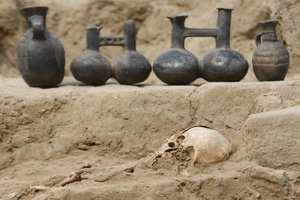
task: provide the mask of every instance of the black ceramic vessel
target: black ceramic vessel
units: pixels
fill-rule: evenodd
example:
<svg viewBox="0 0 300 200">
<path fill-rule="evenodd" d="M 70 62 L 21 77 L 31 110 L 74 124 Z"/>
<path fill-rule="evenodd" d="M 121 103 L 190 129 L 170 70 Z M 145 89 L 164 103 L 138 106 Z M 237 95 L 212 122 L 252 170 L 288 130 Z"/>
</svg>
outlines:
<svg viewBox="0 0 300 200">
<path fill-rule="evenodd" d="M 261 34 L 257 36 L 256 41 L 256 48 L 253 55 L 252 61 L 253 65 L 253 69 L 256 76 L 260 81 L 277 81 L 284 80 L 288 70 L 289 64 L 289 54 L 287 48 L 282 43 L 277 40 L 276 29 L 276 25 L 278 24 L 278 20 L 265 20 L 258 22 L 261 24 L 263 29 Z"/>
<path fill-rule="evenodd" d="M 246 74 L 248 70 L 249 66 L 247 61 L 244 56 L 240 53 L 230 48 L 230 35 L 231 13 L 231 9 L 218 8 L 218 16 L 216 32 L 216 49 L 208 53 L 208 54 L 201 58 L 200 64 L 200 73 L 205 80 L 215 82 L 233 82 L 242 80 Z"/>
<path fill-rule="evenodd" d="M 64 75 L 65 55 L 63 46 L 61 42 L 52 34 L 48 30 L 46 26 L 46 17 L 48 9 L 47 7 L 27 7 L 20 10 L 25 18 L 29 27 L 21 39 L 19 43 L 17 48 L 18 66 L 21 74 L 24 80 L 29 86 L 36 87 L 51 87 L 56 85 L 60 83 L 63 79 Z"/>
<path fill-rule="evenodd" d="M 112 67 L 113 76 L 119 83 L 124 84 L 134 84 L 139 83 L 145 81 L 148 77 L 151 71 L 151 65 L 145 56 L 140 53 L 136 51 L 136 34 L 135 25 L 134 21 L 130 20 L 124 23 L 124 50 L 121 55 L 114 59 Z"/>
<path fill-rule="evenodd" d="M 158 58 L 154 62 L 153 66 L 153 70 L 157 77 L 162 81 L 170 85 L 185 85 L 190 83 L 197 79 L 198 75 L 198 61 L 196 57 L 191 53 L 184 48 L 185 30 L 186 29 L 184 24 L 186 19 L 189 15 L 179 14 L 168 16 L 168 18 L 171 22 L 172 27 L 171 38 L 171 48 L 160 54 Z"/>
<path fill-rule="evenodd" d="M 87 49 L 80 54 L 72 61 L 71 66 L 71 71 L 74 77 L 79 81 L 95 86 L 104 84 L 111 76 L 111 64 L 107 57 L 99 51 L 100 44 L 100 40 L 99 36 L 101 27 L 94 27 L 87 28 Z"/>
<path fill-rule="evenodd" d="M 74 59 L 71 65 L 71 70 L 74 77 L 78 80 L 91 85 L 102 85 L 111 77 L 115 78 L 120 84 L 135 84 L 143 81 L 147 79 L 151 71 L 151 65 L 147 59 L 140 53 L 136 51 L 136 40 L 135 25 L 134 21 L 130 20 L 124 23 L 124 37 L 99 37 L 101 28 L 95 27 L 89 28 L 87 32 L 87 49 Z M 112 65 L 106 56 L 99 51 L 100 46 L 120 46 L 124 47 L 124 51 L 117 58 L 113 60 Z"/>
<path fill-rule="evenodd" d="M 178 14 L 167 17 L 170 19 L 172 26 L 172 32 L 171 49 L 164 52 L 155 60 L 153 67 L 155 73 L 159 79 L 168 84 L 174 85 L 183 84 L 188 84 L 195 80 L 196 78 L 201 77 L 208 81 L 224 81 L 228 82 L 233 81 L 240 81 L 246 74 L 248 70 L 248 63 L 244 56 L 238 52 L 231 49 L 229 44 L 230 34 L 231 13 L 231 9 L 218 8 L 218 13 L 217 28 L 187 28 L 184 24 L 188 15 Z M 184 49 L 184 41 L 186 37 L 215 37 L 216 41 L 216 49 L 212 51 L 198 60 L 192 53 Z"/>
</svg>

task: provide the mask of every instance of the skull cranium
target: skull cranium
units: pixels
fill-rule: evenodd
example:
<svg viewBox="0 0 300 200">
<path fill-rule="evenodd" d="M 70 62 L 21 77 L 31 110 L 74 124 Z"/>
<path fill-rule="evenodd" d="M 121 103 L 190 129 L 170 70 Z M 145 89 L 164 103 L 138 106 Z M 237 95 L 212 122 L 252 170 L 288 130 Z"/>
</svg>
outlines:
<svg viewBox="0 0 300 200">
<path fill-rule="evenodd" d="M 189 163 L 193 165 L 196 163 L 203 164 L 207 164 L 223 160 L 229 157 L 233 150 L 233 145 L 223 136 L 218 132 L 209 128 L 203 127 L 193 127 L 181 133 L 176 134 L 167 139 L 167 142 L 162 145 L 155 153 L 156 157 L 160 157 L 163 156 L 169 152 L 179 151 L 186 151 L 188 154 Z"/>
</svg>

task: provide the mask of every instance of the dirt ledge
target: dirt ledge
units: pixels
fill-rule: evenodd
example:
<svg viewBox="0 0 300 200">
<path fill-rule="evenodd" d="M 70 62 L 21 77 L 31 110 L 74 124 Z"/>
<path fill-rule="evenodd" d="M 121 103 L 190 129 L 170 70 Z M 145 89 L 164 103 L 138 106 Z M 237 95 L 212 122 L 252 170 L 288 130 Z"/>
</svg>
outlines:
<svg viewBox="0 0 300 200">
<path fill-rule="evenodd" d="M 288 118 L 286 113 L 294 112 L 297 117 L 297 109 L 300 102 L 300 81 L 224 83 L 208 83 L 200 85 L 186 86 L 145 85 L 135 86 L 122 86 L 110 81 L 106 86 L 97 87 L 83 86 L 68 77 L 59 88 L 46 89 L 30 88 L 21 79 L 0 78 L 0 148 L 1 152 L 0 173 L 0 199 L 26 199 L 138 199 L 142 198 L 149 199 L 221 199 L 298 199 L 300 192 L 299 183 L 300 171 L 298 159 L 299 151 L 292 141 L 300 141 L 298 128 L 292 124 L 299 124 L 299 117 Z M 229 160 L 208 166 L 198 166 L 190 178 L 182 177 L 167 169 L 153 170 L 136 169 L 131 175 L 122 171 L 103 182 L 95 182 L 95 177 L 119 169 L 123 165 L 140 159 L 156 148 L 172 134 L 192 125 L 203 125 L 216 129 L 238 146 L 237 152 L 232 155 Z M 23 192 L 31 185 L 39 185 L 54 177 L 65 176 L 85 162 L 92 162 L 93 172 L 85 175 L 88 179 L 68 185 L 64 188 L 54 188 L 45 192 L 33 193 Z M 279 145 L 267 143 L 271 137 L 274 142 L 281 141 L 287 143 L 279 158 L 271 154 Z M 292 151 L 292 159 L 286 166 L 280 160 L 287 159 Z M 294 140 L 284 140 L 292 136 Z M 274 119 L 278 124 L 272 124 Z"/>
</svg>

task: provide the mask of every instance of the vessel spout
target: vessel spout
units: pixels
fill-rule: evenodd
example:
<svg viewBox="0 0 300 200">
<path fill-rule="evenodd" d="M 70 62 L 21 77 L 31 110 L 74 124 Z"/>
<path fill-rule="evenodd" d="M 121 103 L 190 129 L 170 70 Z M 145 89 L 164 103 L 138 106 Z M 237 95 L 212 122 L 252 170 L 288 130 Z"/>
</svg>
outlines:
<svg viewBox="0 0 300 200">
<path fill-rule="evenodd" d="M 33 30 L 33 39 L 35 39 L 40 40 L 45 39 L 45 28 L 44 21 L 42 16 L 34 15 L 36 16 L 32 16 L 29 18 L 30 24 Z"/>
</svg>

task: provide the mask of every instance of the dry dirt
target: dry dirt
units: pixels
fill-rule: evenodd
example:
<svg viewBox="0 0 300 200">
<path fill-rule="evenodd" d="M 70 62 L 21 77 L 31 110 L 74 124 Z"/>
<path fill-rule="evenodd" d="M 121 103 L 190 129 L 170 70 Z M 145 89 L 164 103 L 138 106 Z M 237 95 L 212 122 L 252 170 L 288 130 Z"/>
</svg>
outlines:
<svg viewBox="0 0 300 200">
<path fill-rule="evenodd" d="M 111 1 L 87 0 L 51 0 L 0 0 L 0 200 L 20 199 L 49 200 L 61 199 L 68 200 L 119 200 L 140 199 L 151 200 L 184 199 L 188 200 L 205 199 L 246 199 L 295 200 L 300 199 L 300 82 L 294 79 L 299 78 L 300 51 L 299 47 L 300 29 L 300 0 L 275 1 L 271 0 L 260 1 L 226 0 L 215 1 L 179 0 L 126 0 Z M 279 19 L 278 35 L 288 46 L 291 56 L 291 64 L 288 76 L 286 81 L 260 83 L 256 81 L 251 68 L 243 82 L 237 83 L 207 83 L 200 79 L 190 86 L 165 86 L 152 75 L 145 83 L 135 86 L 122 86 L 111 80 L 105 86 L 93 87 L 81 84 L 68 76 L 59 87 L 50 89 L 30 88 L 17 76 L 15 48 L 18 40 L 25 30 L 24 21 L 16 9 L 25 5 L 33 5 L 37 2 L 50 7 L 47 24 L 50 30 L 60 37 L 66 48 L 67 70 L 71 61 L 85 46 L 85 27 L 91 24 L 104 24 L 103 35 L 120 35 L 122 31 L 122 20 L 133 19 L 137 21 L 138 35 L 138 49 L 152 61 L 165 49 L 170 46 L 170 25 L 165 15 L 178 11 L 188 13 L 187 26 L 194 27 L 214 27 L 216 22 L 216 7 L 233 7 L 231 44 L 233 48 L 243 53 L 250 62 L 254 46 L 254 37 L 260 31 L 256 21 L 270 17 Z M 144 161 L 148 154 L 158 148 L 168 137 L 182 130 L 195 125 L 207 126 L 218 131 L 235 144 L 238 149 L 227 160 L 206 166 L 198 165 L 189 169 L 190 176 L 179 175 L 177 171 L 177 161 L 172 159 L 161 159 L 155 167 L 147 166 Z M 199 57 L 214 47 L 213 39 L 193 39 L 186 39 L 187 48 Z M 52 187 L 57 183 L 85 165 L 90 165 L 82 175 L 83 180 L 61 187 Z M 122 50 L 114 47 L 100 49 L 112 58 Z M 43 191 L 31 191 L 30 186 L 45 186 L 50 187 Z"/>
<path fill-rule="evenodd" d="M 1 78 L 0 91 L 1 142 L 0 183 L 0 199 L 121 199 L 300 199 L 300 133 L 300 81 L 269 82 L 263 83 L 254 82 L 234 83 L 207 83 L 199 85 L 183 86 L 146 85 L 132 86 L 122 86 L 110 81 L 106 86 L 96 87 L 80 85 L 73 78 L 67 78 L 60 87 L 49 89 L 29 88 L 20 78 Z M 161 159 L 154 168 L 143 164 L 143 158 L 156 149 L 171 135 L 193 125 L 203 125 L 217 130 L 237 146 L 237 150 L 228 160 L 205 166 L 197 165 L 191 169 L 189 178 L 177 173 L 177 162 L 171 159 Z M 84 180 L 61 187 L 53 187 L 45 191 L 35 192 L 29 190 L 30 186 L 42 185 L 51 186 L 88 163 L 92 166 L 83 175 Z"/>
</svg>

